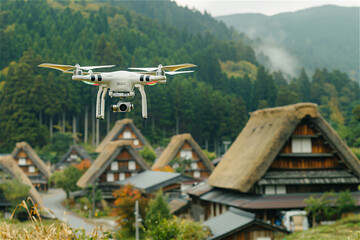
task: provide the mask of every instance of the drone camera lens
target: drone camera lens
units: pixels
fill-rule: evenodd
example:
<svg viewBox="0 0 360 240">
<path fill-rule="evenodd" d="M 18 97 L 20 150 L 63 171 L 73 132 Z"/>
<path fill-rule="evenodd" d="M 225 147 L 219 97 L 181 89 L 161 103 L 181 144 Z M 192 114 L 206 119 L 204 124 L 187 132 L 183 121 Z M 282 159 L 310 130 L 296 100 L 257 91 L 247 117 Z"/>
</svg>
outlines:
<svg viewBox="0 0 360 240">
<path fill-rule="evenodd" d="M 127 106 L 126 104 L 121 104 L 120 106 L 120 110 L 124 112 L 126 111 L 128 107 Z"/>
</svg>

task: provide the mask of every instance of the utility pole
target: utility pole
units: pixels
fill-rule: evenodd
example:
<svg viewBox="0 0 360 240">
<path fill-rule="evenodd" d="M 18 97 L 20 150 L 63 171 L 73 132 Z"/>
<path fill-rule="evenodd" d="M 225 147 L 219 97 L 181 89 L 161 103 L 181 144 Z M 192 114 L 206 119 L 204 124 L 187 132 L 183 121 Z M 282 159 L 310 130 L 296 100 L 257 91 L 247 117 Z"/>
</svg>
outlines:
<svg viewBox="0 0 360 240">
<path fill-rule="evenodd" d="M 135 239 L 138 240 L 139 240 L 139 205 L 138 200 L 136 200 L 135 205 L 135 220 L 136 234 Z"/>
<path fill-rule="evenodd" d="M 95 184 L 97 183 L 94 183 L 92 187 L 92 217 L 95 217 L 95 210 L 96 206 L 95 205 Z"/>
</svg>

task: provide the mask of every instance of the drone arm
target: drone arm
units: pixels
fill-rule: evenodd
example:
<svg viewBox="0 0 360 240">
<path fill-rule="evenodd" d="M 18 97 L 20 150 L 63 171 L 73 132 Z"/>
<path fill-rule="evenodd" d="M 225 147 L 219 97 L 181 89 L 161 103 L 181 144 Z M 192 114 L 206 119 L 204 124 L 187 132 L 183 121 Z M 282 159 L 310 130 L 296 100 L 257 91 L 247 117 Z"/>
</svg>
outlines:
<svg viewBox="0 0 360 240">
<path fill-rule="evenodd" d="M 103 94 L 104 88 L 105 86 L 104 85 L 100 85 L 99 88 L 97 95 L 96 106 L 96 118 L 100 118 L 101 120 L 101 118 L 103 115 L 104 114 L 99 114 L 100 112 L 102 113 L 104 112 L 103 107 L 104 103 L 104 99 L 101 99 L 102 100 L 101 103 L 102 103 L 100 106 L 100 99 L 102 92 Z M 106 90 L 104 91 L 108 90 L 105 88 Z M 104 94 L 103 97 L 104 98 Z"/>
<path fill-rule="evenodd" d="M 101 103 L 100 114 L 100 118 L 103 119 L 104 119 L 105 103 L 105 99 L 108 88 L 104 87 L 103 86 L 103 91 L 101 99 Z"/>
<path fill-rule="evenodd" d="M 142 100 L 142 114 L 144 119 L 147 119 L 147 103 L 146 94 L 144 89 L 144 85 L 138 84 L 136 84 L 135 87 L 137 87 L 139 90 L 141 94 Z"/>
</svg>

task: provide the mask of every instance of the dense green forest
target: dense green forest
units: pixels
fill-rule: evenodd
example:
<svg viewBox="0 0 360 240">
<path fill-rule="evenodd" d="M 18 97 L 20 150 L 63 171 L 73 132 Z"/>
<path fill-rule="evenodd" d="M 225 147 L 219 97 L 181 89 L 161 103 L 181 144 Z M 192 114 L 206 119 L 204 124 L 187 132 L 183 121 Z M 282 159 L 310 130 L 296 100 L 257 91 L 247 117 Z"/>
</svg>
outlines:
<svg viewBox="0 0 360 240">
<path fill-rule="evenodd" d="M 240 32 L 243 32 L 255 39 L 259 38 L 261 40 L 252 42 L 258 52 L 265 52 L 270 49 L 285 50 L 299 62 L 294 67 L 300 68 L 304 67 L 308 72 L 312 72 L 317 68 L 337 69 L 347 73 L 353 79 L 359 80 L 360 51 L 359 44 L 359 7 L 344 7 L 327 5 L 325 6 L 315 7 L 294 12 L 283 13 L 272 16 L 267 16 L 260 14 L 236 14 L 217 18 Z M 271 65 L 268 59 L 264 58 L 262 63 Z M 283 58 L 282 60 L 277 59 L 277 61 L 285 62 Z"/>
<path fill-rule="evenodd" d="M 56 1 L 1 1 L 0 24 L 1 57 L 0 66 L 0 152 L 11 152 L 15 142 L 26 141 L 33 146 L 41 147 L 49 143 L 51 135 L 55 132 L 77 132 L 77 142 L 94 142 L 95 129 L 94 111 L 97 88 L 78 82 L 71 81 L 71 75 L 48 69 L 41 69 L 36 66 L 44 62 L 72 65 L 78 63 L 83 66 L 90 65 L 116 64 L 115 71 L 129 67 L 148 67 L 189 62 L 197 65 L 195 73 L 168 78 L 167 83 L 146 88 L 149 117 L 146 121 L 141 118 L 141 100 L 138 92 L 133 101 L 135 108 L 133 112 L 124 114 L 107 112 L 101 124 L 101 136 L 104 137 L 115 121 L 127 117 L 131 118 L 153 145 L 163 145 L 169 137 L 177 133 L 190 132 L 203 148 L 208 147 L 211 152 L 225 140 L 233 141 L 247 122 L 249 112 L 260 108 L 278 106 L 304 101 L 317 102 L 323 115 L 351 146 L 359 146 L 360 126 L 359 122 L 360 108 L 357 101 L 359 97 L 359 86 L 338 70 L 316 69 L 313 75 L 309 77 L 303 69 L 296 78 L 289 80 L 285 79 L 281 72 L 271 72 L 259 64 L 252 47 L 246 44 L 246 37 L 226 28 L 208 15 L 202 15 L 196 11 L 178 7 L 174 3 L 169 1 L 168 12 L 154 6 L 147 17 L 138 7 L 127 2 Z M 85 119 L 89 119 L 88 126 L 90 134 L 85 138 Z M 118 100 L 106 97 L 107 107 Z"/>
</svg>

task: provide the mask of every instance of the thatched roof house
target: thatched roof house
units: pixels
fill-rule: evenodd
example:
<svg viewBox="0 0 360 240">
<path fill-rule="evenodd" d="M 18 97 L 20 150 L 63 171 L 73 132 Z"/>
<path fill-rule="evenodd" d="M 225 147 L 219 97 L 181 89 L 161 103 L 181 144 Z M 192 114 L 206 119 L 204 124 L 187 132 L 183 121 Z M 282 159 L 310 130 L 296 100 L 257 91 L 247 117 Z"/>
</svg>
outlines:
<svg viewBox="0 0 360 240">
<path fill-rule="evenodd" d="M 215 187 L 247 192 L 254 187 L 255 183 L 269 185 L 274 185 L 274 175 L 281 177 L 288 190 L 295 182 L 288 182 L 289 179 L 296 179 L 296 185 L 317 183 L 311 181 L 311 177 L 324 178 L 323 183 L 351 184 L 356 186 L 360 178 L 360 162 L 334 130 L 319 113 L 317 105 L 310 103 L 300 103 L 288 106 L 264 109 L 253 112 L 245 127 L 230 148 L 226 153 L 219 164 L 209 178 L 208 184 Z M 331 171 L 324 175 L 324 170 Z M 281 192 L 286 191 L 283 186 Z"/>
<path fill-rule="evenodd" d="M 101 153 L 91 166 L 78 181 L 77 185 L 82 188 L 86 188 L 88 185 L 97 184 L 102 188 L 103 192 L 107 197 L 111 198 L 111 193 L 113 188 L 120 188 L 115 183 L 116 181 L 123 180 L 127 178 L 135 175 L 141 172 L 146 170 L 150 170 L 150 167 L 134 148 L 132 146 L 132 141 L 126 140 L 117 140 L 119 141 L 110 142 L 107 146 Z"/>
<path fill-rule="evenodd" d="M 35 203 L 37 203 L 39 208 L 43 208 L 43 201 L 40 195 L 33 185 L 32 184 L 30 180 L 25 173 L 21 170 L 17 164 L 17 162 L 9 155 L 7 156 L 0 156 L 0 172 L 5 172 L 5 174 L 9 174 L 12 178 L 19 179 L 21 183 L 30 186 L 29 193 L 29 195 Z M 0 181 L 1 183 L 1 178 Z"/>
<path fill-rule="evenodd" d="M 98 153 L 102 152 L 109 143 L 113 141 L 122 140 L 131 140 L 132 142 L 132 146 L 136 149 L 141 149 L 145 146 L 150 146 L 150 145 L 140 131 L 134 124 L 132 119 L 130 119 L 124 118 L 126 119 L 119 120 L 115 123 L 114 127 L 111 130 L 98 146 L 95 151 Z"/>
<path fill-rule="evenodd" d="M 39 190 L 47 190 L 48 179 L 52 174 L 50 170 L 50 167 L 46 165 L 29 144 L 25 142 L 20 142 L 15 144 L 16 145 L 11 155 L 15 160 L 20 168 L 24 171 L 31 181 L 35 187 Z"/>
<path fill-rule="evenodd" d="M 55 165 L 54 170 L 60 169 L 60 170 L 64 168 L 73 163 L 78 163 L 78 161 L 81 161 L 87 159 L 87 160 L 92 161 L 91 157 L 83 147 L 79 145 L 71 145 L 68 150 L 63 156 L 57 164 Z"/>
<path fill-rule="evenodd" d="M 174 160 L 179 159 L 180 162 L 185 159 L 191 162 L 185 166 L 185 173 L 191 174 L 194 178 L 206 178 L 210 175 L 214 168 L 214 167 L 210 160 L 206 156 L 196 141 L 192 138 L 191 134 L 186 133 L 184 134 L 180 134 L 172 137 L 171 141 L 161 155 L 157 160 L 152 167 L 152 169 L 161 169 L 168 165 L 176 169 L 182 163 L 173 163 Z"/>
</svg>

